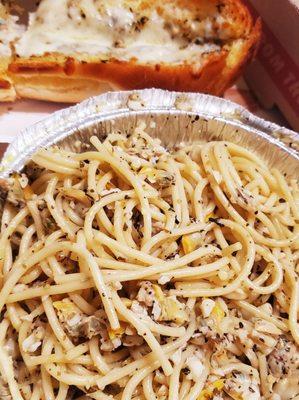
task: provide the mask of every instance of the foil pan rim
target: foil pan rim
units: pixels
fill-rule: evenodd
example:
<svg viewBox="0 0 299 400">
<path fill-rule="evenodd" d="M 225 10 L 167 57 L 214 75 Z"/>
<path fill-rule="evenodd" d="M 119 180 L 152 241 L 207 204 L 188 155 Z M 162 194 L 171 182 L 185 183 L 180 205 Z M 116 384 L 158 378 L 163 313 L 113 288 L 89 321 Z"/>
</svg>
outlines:
<svg viewBox="0 0 299 400">
<path fill-rule="evenodd" d="M 299 134 L 293 131 L 261 118 L 254 115 L 243 107 L 229 100 L 205 94 L 193 93 L 171 92 L 159 89 L 138 90 L 117 92 L 110 92 L 90 98 L 78 104 L 56 112 L 45 119 L 23 130 L 8 147 L 4 155 L 1 163 L 0 178 L 5 178 L 13 171 L 19 171 L 31 155 L 41 147 L 48 146 L 68 136 L 68 134 L 90 122 L 110 120 L 123 115 L 137 115 L 163 112 L 193 114 L 230 123 L 236 126 L 250 131 L 275 145 L 293 157 L 299 162 L 299 153 L 288 147 L 281 141 L 270 134 L 276 133 L 281 137 L 287 138 L 291 141 L 299 141 Z"/>
</svg>

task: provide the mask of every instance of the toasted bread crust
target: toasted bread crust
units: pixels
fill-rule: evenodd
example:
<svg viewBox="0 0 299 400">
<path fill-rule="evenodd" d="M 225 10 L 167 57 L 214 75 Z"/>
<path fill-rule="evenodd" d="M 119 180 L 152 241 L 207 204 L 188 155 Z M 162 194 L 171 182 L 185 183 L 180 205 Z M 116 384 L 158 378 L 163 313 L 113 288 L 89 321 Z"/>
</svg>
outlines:
<svg viewBox="0 0 299 400">
<path fill-rule="evenodd" d="M 225 0 L 226 13 L 230 13 L 238 23 L 239 34 L 242 38 L 235 47 L 229 50 L 224 48 L 219 52 L 214 52 L 207 55 L 201 60 L 200 67 L 187 64 L 171 64 L 161 63 L 157 64 L 141 63 L 137 60 L 121 61 L 113 59 L 102 61 L 93 56 L 87 60 L 81 61 L 75 57 L 71 57 L 56 53 L 48 54 L 44 56 L 35 56 L 28 58 L 15 58 L 9 65 L 9 76 L 13 80 L 18 96 L 37 99 L 64 102 L 76 102 L 109 89 L 141 89 L 151 87 L 180 91 L 202 92 L 221 96 L 225 91 L 241 73 L 245 65 L 254 55 L 258 45 L 261 33 L 261 23 L 259 19 L 254 22 L 248 10 L 241 0 Z M 193 0 L 193 3 L 199 4 L 201 0 Z M 186 0 L 176 0 L 179 2 L 186 3 Z M 1 82 L 0 84 L 0 99 L 1 97 Z"/>
<path fill-rule="evenodd" d="M 10 89 L 12 85 L 11 86 L 11 82 L 10 82 L 3 77 L 0 77 L 0 89 L 6 90 Z"/>
<path fill-rule="evenodd" d="M 0 101 L 4 102 L 10 102 L 15 101 L 17 97 L 13 82 L 7 73 L 7 69 L 9 64 L 9 58 L 0 58 Z"/>
<path fill-rule="evenodd" d="M 0 102 L 12 102 L 16 100 L 17 96 L 15 88 L 9 77 L 5 74 L 1 75 L 0 73 Z"/>
</svg>

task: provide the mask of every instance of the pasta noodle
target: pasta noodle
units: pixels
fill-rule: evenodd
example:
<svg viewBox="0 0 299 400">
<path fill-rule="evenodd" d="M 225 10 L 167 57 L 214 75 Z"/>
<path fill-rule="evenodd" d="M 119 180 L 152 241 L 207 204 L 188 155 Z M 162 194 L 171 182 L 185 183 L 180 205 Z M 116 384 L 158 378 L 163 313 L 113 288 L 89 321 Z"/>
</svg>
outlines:
<svg viewBox="0 0 299 400">
<path fill-rule="evenodd" d="M 231 142 L 214 142 L 167 149 L 146 133 L 143 122 L 131 134 L 111 133 L 102 142 L 96 137 L 90 138 L 94 149 L 87 152 L 71 153 L 56 146 L 40 150 L 19 174 L 9 177 L 7 196 L 3 211 L 0 242 L 0 398 L 18 400 L 195 400 L 222 399 L 255 400 L 262 399 L 283 400 L 296 399 L 299 395 L 299 265 L 299 183 L 266 166 L 255 154 Z"/>
</svg>

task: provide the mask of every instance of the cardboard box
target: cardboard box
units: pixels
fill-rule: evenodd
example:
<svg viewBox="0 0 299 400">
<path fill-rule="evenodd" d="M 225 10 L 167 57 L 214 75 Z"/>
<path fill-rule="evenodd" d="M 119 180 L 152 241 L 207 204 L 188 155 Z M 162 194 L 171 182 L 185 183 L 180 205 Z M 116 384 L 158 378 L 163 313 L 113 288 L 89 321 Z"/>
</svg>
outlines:
<svg viewBox="0 0 299 400">
<path fill-rule="evenodd" d="M 254 15 L 260 15 L 263 20 L 263 35 L 261 45 L 255 60 L 247 69 L 245 74 L 245 78 L 248 84 L 264 107 L 268 109 L 277 106 L 284 115 L 293 129 L 299 131 L 299 0 L 246 0 Z"/>
</svg>

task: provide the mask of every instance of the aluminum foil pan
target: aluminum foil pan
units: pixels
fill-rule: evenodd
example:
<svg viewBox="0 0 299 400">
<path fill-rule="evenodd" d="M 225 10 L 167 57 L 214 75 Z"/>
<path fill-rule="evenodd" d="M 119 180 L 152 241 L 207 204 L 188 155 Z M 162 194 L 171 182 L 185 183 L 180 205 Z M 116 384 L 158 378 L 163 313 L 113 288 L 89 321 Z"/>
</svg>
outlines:
<svg viewBox="0 0 299 400">
<path fill-rule="evenodd" d="M 8 176 L 10 172 L 21 170 L 30 156 L 40 148 L 56 144 L 68 149 L 78 151 L 78 142 L 89 143 L 90 136 L 97 134 L 100 138 L 113 131 L 130 132 L 136 125 L 138 120 L 143 119 L 147 124 L 147 132 L 152 135 L 161 139 L 163 144 L 169 148 L 179 143 L 205 142 L 215 140 L 227 140 L 243 146 L 256 152 L 271 166 L 275 166 L 288 175 L 295 178 L 299 178 L 299 135 L 289 130 L 256 117 L 240 106 L 223 99 L 203 94 L 170 92 L 157 89 L 123 92 L 111 92 L 89 99 L 78 105 L 55 113 L 48 118 L 23 131 L 8 148 L 2 160 L 0 177 L 4 178 Z"/>
</svg>

